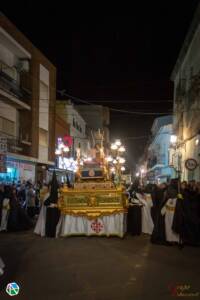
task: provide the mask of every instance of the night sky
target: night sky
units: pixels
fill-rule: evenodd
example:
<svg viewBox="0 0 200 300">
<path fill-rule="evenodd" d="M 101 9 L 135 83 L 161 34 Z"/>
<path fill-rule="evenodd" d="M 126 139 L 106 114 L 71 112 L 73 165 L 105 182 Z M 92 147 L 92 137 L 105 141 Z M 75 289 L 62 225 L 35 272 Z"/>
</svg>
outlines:
<svg viewBox="0 0 200 300">
<path fill-rule="evenodd" d="M 44 1 L 45 6 L 41 6 L 41 1 L 8 1 L 0 4 L 0 9 L 57 67 L 57 88 L 66 90 L 68 94 L 96 103 L 119 109 L 147 112 L 172 112 L 173 86 L 170 80 L 170 75 L 190 24 L 196 7 L 199 1 L 195 0 L 169 0 L 167 1 L 132 1 L 132 6 L 124 5 L 121 0 L 120 5 L 113 4 L 112 6 L 105 5 L 101 2 L 94 1 L 95 6 L 80 5 L 77 1 L 76 6 L 69 6 L 69 1 L 54 1 L 54 5 L 49 1 Z M 147 138 L 126 140 L 127 137 L 149 136 L 152 123 L 155 116 L 131 115 L 111 112 L 111 138 L 125 138 L 124 142 L 128 150 L 128 155 L 132 165 L 136 163 L 144 148 Z"/>
</svg>

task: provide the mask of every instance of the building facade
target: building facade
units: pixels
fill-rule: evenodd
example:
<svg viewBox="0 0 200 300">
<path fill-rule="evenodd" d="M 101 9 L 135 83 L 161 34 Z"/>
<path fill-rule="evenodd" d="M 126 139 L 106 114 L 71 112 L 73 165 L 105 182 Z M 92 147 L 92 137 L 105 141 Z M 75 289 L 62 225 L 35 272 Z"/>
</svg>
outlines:
<svg viewBox="0 0 200 300">
<path fill-rule="evenodd" d="M 200 181 L 200 120 L 199 116 L 200 112 L 200 36 L 200 4 L 199 4 L 188 32 L 171 76 L 171 78 L 174 83 L 174 133 L 177 137 L 176 149 L 175 152 L 177 157 L 176 161 L 178 162 L 182 180 L 190 180 L 194 179 Z M 193 167 L 188 169 L 187 163 L 192 160 L 196 162 Z"/>
<path fill-rule="evenodd" d="M 169 154 L 170 144 L 172 132 L 172 124 L 173 120 L 172 116 L 164 116 L 155 119 L 151 130 L 152 138 L 150 143 L 148 147 L 147 162 L 147 171 L 146 176 L 148 181 L 156 183 L 167 182 L 172 178 L 176 177 L 176 173 L 173 167 L 169 165 Z"/>
<path fill-rule="evenodd" d="M 6 167 L 5 172 L 0 172 L 0 180 L 12 181 L 21 180 L 32 180 L 33 182 L 38 179 L 43 180 L 46 175 L 48 167 L 54 164 L 55 138 L 54 140 L 55 122 L 56 76 L 56 69 L 48 60 L 4 15 L 0 13 L 0 108 L 0 140 L 2 149 L 1 153 L 4 157 Z"/>
<path fill-rule="evenodd" d="M 69 136 L 72 137 L 73 141 L 72 146 L 70 150 L 71 152 L 71 156 L 75 158 L 76 154 L 76 149 L 80 147 L 81 148 L 81 152 L 83 156 L 87 156 L 90 147 L 89 146 L 89 142 L 86 133 L 86 123 L 82 116 L 81 115 L 75 108 L 73 104 L 69 101 L 64 100 L 58 101 L 57 99 L 56 104 L 56 112 L 59 117 L 68 124 L 69 132 Z"/>
<path fill-rule="evenodd" d="M 109 108 L 99 105 L 76 105 L 76 109 L 78 110 L 80 114 L 86 122 L 87 126 L 87 134 L 89 137 L 92 144 L 94 139 L 95 141 L 95 136 L 98 136 L 98 131 L 100 130 L 104 135 L 104 139 L 105 147 L 109 146 L 110 140 L 110 133 L 109 129 L 110 121 L 110 113 Z"/>
</svg>

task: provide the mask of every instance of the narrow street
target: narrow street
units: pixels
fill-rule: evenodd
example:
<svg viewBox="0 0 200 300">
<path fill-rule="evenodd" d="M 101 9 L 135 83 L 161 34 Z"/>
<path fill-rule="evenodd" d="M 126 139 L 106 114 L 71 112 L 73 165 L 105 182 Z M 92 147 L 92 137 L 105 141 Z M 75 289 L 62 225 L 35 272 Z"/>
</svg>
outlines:
<svg viewBox="0 0 200 300">
<path fill-rule="evenodd" d="M 89 237 L 78 237 L 53 239 L 41 238 L 29 232 L 15 234 L 1 234 L 1 252 L 6 264 L 6 270 L 5 274 L 1 279 L 1 284 L 0 299 L 11 299 L 5 292 L 5 287 L 7 283 L 14 281 L 20 286 L 20 293 L 16 299 L 24 300 L 63 299 L 83 300 L 86 299 L 104 300 L 111 299 L 121 300 L 132 299 L 173 299 L 172 288 L 182 285 L 189 285 L 188 293 L 197 293 L 195 297 L 190 296 L 190 299 L 200 299 L 200 288 L 199 284 L 200 272 L 199 248 L 186 247 L 180 250 L 176 247 L 172 247 L 153 245 L 149 242 L 149 237 L 145 235 L 135 237 L 128 235 L 123 239 L 117 238 Z"/>
<path fill-rule="evenodd" d="M 135 300 L 200 299 L 200 74 L 200 0 L 177 1 L 135 1 L 113 5 L 109 8 L 109 2 L 86 6 L 86 2 L 77 4 L 51 1 L 45 4 L 28 1 L 1 1 L 0 14 L 0 300 L 13 298 L 21 300 Z"/>
</svg>

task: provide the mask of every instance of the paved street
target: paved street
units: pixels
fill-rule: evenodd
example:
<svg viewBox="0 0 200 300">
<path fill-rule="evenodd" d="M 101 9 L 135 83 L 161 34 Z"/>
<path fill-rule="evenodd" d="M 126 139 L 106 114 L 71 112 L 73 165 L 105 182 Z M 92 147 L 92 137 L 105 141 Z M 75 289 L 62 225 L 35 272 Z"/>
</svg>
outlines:
<svg viewBox="0 0 200 300">
<path fill-rule="evenodd" d="M 1 234 L 1 254 L 6 263 L 6 274 L 1 280 L 1 286 L 0 299 L 11 299 L 6 295 L 4 287 L 6 283 L 14 281 L 21 286 L 20 295 L 15 298 L 22 300 L 32 299 L 36 300 L 43 299 L 63 299 L 84 300 L 97 299 L 101 300 L 152 299 L 171 299 L 172 297 L 169 286 L 175 286 L 178 284 L 185 284 L 190 285 L 190 292 L 200 292 L 199 277 L 200 279 L 200 249 L 187 247 L 182 250 L 180 250 L 175 247 L 169 247 L 153 245 L 149 242 L 149 237 L 144 235 L 139 237 L 126 236 L 124 239 L 114 238 L 97 238 L 77 237 L 61 239 L 52 239 L 40 238 L 29 232 L 24 233 L 12 234 Z M 190 297 L 190 298 L 200 299 L 200 297 Z"/>
</svg>

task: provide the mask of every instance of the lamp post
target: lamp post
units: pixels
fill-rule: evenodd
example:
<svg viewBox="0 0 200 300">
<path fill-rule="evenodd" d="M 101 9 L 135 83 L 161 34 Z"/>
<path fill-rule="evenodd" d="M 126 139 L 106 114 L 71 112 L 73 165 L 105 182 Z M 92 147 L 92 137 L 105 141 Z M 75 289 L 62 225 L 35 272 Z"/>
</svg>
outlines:
<svg viewBox="0 0 200 300">
<path fill-rule="evenodd" d="M 111 150 L 112 156 L 107 157 L 107 160 L 112 166 L 111 170 L 115 170 L 115 174 L 116 174 L 118 178 L 118 182 L 120 185 L 121 181 L 121 176 L 122 174 L 125 170 L 124 164 L 125 162 L 125 158 L 121 156 L 125 151 L 125 147 L 124 147 L 119 139 L 118 139 L 114 142 L 116 143 L 111 144 Z"/>
</svg>

